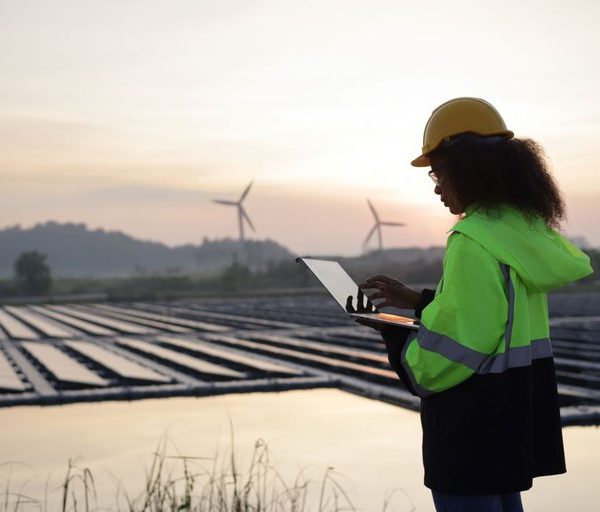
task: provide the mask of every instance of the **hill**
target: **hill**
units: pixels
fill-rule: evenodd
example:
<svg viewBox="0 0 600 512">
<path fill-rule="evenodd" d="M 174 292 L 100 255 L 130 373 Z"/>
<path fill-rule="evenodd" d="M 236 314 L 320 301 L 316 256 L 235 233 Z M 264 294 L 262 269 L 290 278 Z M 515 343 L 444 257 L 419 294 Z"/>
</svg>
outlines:
<svg viewBox="0 0 600 512">
<path fill-rule="evenodd" d="M 249 261 L 252 268 L 259 268 L 293 258 L 293 254 L 284 247 L 271 240 L 249 240 L 245 249 L 235 239 L 210 240 L 205 238 L 200 245 L 189 244 L 173 247 L 157 242 L 140 240 L 118 231 L 93 230 L 80 223 L 59 223 L 50 221 L 27 229 L 15 226 L 0 230 L 0 278 L 12 277 L 14 262 L 21 252 L 36 250 L 46 254 L 53 274 L 62 277 L 113 277 L 137 275 L 175 275 L 189 273 L 209 275 L 218 273 L 235 261 Z"/>
</svg>

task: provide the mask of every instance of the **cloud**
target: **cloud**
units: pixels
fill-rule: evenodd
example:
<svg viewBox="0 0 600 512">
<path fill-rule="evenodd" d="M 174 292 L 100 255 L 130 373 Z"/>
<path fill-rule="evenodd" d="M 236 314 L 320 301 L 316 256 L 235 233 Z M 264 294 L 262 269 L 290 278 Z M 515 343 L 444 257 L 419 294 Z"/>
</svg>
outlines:
<svg viewBox="0 0 600 512">
<path fill-rule="evenodd" d="M 162 205 L 169 204 L 182 206 L 183 205 L 197 205 L 199 202 L 206 201 L 215 196 L 213 191 L 187 189 L 168 187 L 162 187 L 146 185 L 133 185 L 129 186 L 122 186 L 91 189 L 80 194 L 74 195 L 71 199 L 72 204 L 77 205 L 77 203 L 86 204 L 94 203 L 109 206 L 117 204 L 130 206 L 142 204 Z"/>
<path fill-rule="evenodd" d="M 27 158 L 44 155 L 55 155 L 67 153 L 80 153 L 88 150 L 104 139 L 117 136 L 112 129 L 97 124 L 70 120 L 35 117 L 5 117 L 0 120 L 0 151 L 3 159 L 20 156 Z"/>
</svg>

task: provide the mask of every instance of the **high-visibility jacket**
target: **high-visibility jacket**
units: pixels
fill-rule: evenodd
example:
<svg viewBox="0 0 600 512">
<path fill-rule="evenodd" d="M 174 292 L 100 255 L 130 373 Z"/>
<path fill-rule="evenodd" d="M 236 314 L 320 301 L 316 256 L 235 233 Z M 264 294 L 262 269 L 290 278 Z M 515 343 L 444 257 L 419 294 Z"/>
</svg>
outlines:
<svg viewBox="0 0 600 512">
<path fill-rule="evenodd" d="M 548 322 L 547 292 L 591 273 L 589 258 L 560 234 L 546 226 L 541 218 L 529 218 L 513 208 L 504 207 L 490 213 L 473 207 L 451 230 L 444 259 L 443 275 L 432 302 L 423 309 L 419 331 L 404 338 L 396 331 L 383 331 L 391 363 L 409 390 L 422 398 L 423 452 L 425 471 L 425 485 L 439 492 L 470 494 L 498 494 L 515 492 L 531 488 L 532 477 L 565 472 L 565 468 L 558 401 Z"/>
</svg>

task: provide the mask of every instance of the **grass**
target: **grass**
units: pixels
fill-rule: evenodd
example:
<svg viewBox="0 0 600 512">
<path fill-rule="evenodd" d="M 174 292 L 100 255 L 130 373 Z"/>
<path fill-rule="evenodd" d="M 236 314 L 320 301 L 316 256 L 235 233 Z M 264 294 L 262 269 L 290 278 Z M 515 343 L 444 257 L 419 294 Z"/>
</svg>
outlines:
<svg viewBox="0 0 600 512">
<path fill-rule="evenodd" d="M 247 467 L 241 468 L 232 447 L 230 455 L 220 456 L 217 451 L 214 457 L 207 458 L 168 454 L 169 439 L 163 437 L 154 453 L 150 466 L 146 469 L 143 490 L 132 496 L 121 483 L 116 483 L 115 504 L 109 508 L 99 506 L 94 477 L 89 468 L 80 466 L 69 459 L 66 473 L 61 485 L 50 490 L 52 497 L 59 505 L 49 509 L 48 479 L 43 499 L 26 495 L 27 481 L 16 490 L 12 490 L 11 469 L 15 463 L 6 463 L 0 466 L 8 471 L 0 498 L 0 512 L 27 512 L 31 511 L 92 512 L 106 511 L 121 512 L 338 512 L 357 510 L 353 504 L 348 492 L 340 482 L 344 478 L 331 467 L 326 467 L 319 480 L 311 480 L 302 470 L 291 480 L 286 480 L 272 463 L 268 443 L 258 439 L 254 445 L 250 462 Z M 390 511 L 397 492 L 402 492 L 411 504 L 410 512 L 416 510 L 406 492 L 400 489 L 387 495 L 383 500 L 382 511 Z"/>
</svg>

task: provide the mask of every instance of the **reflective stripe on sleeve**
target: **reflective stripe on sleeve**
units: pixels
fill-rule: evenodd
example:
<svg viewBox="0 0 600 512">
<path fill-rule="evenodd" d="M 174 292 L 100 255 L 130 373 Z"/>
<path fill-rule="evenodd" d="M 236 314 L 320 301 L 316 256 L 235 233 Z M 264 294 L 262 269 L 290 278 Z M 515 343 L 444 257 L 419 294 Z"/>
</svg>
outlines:
<svg viewBox="0 0 600 512">
<path fill-rule="evenodd" d="M 424 325 L 419 326 L 417 341 L 420 348 L 437 353 L 454 362 L 459 363 L 475 371 L 477 370 L 488 356 L 482 353 L 465 346 L 445 335 L 431 331 Z"/>
<path fill-rule="evenodd" d="M 453 347 L 454 349 L 444 351 L 439 353 L 454 363 L 458 363 L 467 366 L 467 363 L 473 365 L 468 367 L 479 375 L 504 373 L 507 369 L 531 366 L 533 360 L 547 358 L 552 356 L 551 340 L 547 338 L 532 341 L 530 345 L 510 348 L 508 352 L 491 356 L 483 354 L 478 354 L 479 364 L 475 366 L 476 359 L 472 350 L 462 346 L 465 351 L 461 355 L 460 350 L 456 350 L 459 344 L 447 337 L 437 335 L 439 341 L 443 343 L 444 347 Z M 434 392 L 419 384 L 415 378 L 412 370 L 406 359 L 406 353 L 413 338 L 405 343 L 401 357 L 401 362 L 407 374 L 414 389 L 421 397 L 426 397 Z M 416 340 L 420 347 L 424 348 L 420 338 Z M 446 338 L 442 342 L 441 338 Z"/>
<path fill-rule="evenodd" d="M 422 324 L 418 331 L 417 340 L 420 348 L 438 353 L 453 362 L 462 364 L 477 373 L 500 373 L 509 368 L 525 366 L 529 365 L 532 360 L 552 356 L 551 342 L 548 338 L 531 341 L 529 346 L 512 347 L 506 352 L 491 356 L 474 350 L 461 344 L 447 336 L 430 331 Z M 403 355 L 403 365 L 405 362 L 404 354 L 411 340 L 407 341 Z"/>
<path fill-rule="evenodd" d="M 508 313 L 504 336 L 505 350 L 502 354 L 489 355 L 465 346 L 459 342 L 446 335 L 429 330 L 425 325 L 421 324 L 417 333 L 410 335 L 404 346 L 401 357 L 401 362 L 415 390 L 423 397 L 434 393 L 418 383 L 409 364 L 406 359 L 406 353 L 411 343 L 416 340 L 420 349 L 436 353 L 454 363 L 460 364 L 481 375 L 486 374 L 499 374 L 510 368 L 526 367 L 531 365 L 532 360 L 552 357 L 551 341 L 547 338 L 534 340 L 527 346 L 512 347 L 511 342 L 515 310 L 515 292 L 510 273 L 510 266 L 503 264 L 499 264 L 506 281 L 506 286 L 508 298 Z"/>
</svg>

